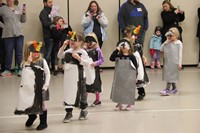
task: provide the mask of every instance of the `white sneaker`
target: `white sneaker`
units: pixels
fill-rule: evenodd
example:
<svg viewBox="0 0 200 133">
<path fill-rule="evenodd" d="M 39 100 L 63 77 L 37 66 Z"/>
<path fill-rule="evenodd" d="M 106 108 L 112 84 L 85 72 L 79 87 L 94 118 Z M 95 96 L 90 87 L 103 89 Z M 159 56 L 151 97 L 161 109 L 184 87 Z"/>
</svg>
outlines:
<svg viewBox="0 0 200 133">
<path fill-rule="evenodd" d="M 128 106 L 124 109 L 127 111 L 129 111 L 133 109 L 133 105 L 126 105 Z"/>
<path fill-rule="evenodd" d="M 12 75 L 10 71 L 6 71 L 6 70 L 0 74 L 2 75 L 0 76 L 7 77 L 11 77 Z"/>
<path fill-rule="evenodd" d="M 197 66 L 197 68 L 200 68 L 200 61 Z"/>
</svg>

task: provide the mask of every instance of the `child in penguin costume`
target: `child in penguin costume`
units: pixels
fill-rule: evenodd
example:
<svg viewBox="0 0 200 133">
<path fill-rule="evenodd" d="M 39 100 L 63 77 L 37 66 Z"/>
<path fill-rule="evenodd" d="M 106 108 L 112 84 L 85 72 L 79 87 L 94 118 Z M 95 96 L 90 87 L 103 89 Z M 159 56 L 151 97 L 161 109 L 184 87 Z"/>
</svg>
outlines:
<svg viewBox="0 0 200 133">
<path fill-rule="evenodd" d="M 136 86 L 137 72 L 137 68 L 138 66 L 137 61 L 134 55 L 133 54 L 133 50 L 131 45 L 129 41 L 125 39 L 121 39 L 117 44 L 117 49 L 114 51 L 113 52 L 110 57 L 110 60 L 114 62 L 115 60 L 115 68 L 113 82 L 112 86 L 111 95 L 110 97 L 112 101 L 117 103 L 116 108 L 116 110 L 123 110 L 123 104 L 125 104 L 126 105 L 125 110 L 128 111 L 132 109 L 135 102 L 135 92 Z"/>
<path fill-rule="evenodd" d="M 97 105 L 101 105 L 100 94 L 102 91 L 102 83 L 100 73 L 100 66 L 103 64 L 104 60 L 103 54 L 99 46 L 98 41 L 98 40 L 95 33 L 89 33 L 85 38 L 85 49 L 87 52 L 90 58 L 91 57 L 93 59 L 93 63 L 91 65 L 94 67 L 95 71 L 95 78 L 94 83 L 90 85 L 86 85 L 87 91 L 89 93 L 94 93 L 96 98 L 94 102 L 92 103 L 91 107 L 95 107 Z"/>
<path fill-rule="evenodd" d="M 24 60 L 22 66 L 22 77 L 20 86 L 19 90 L 18 103 L 14 113 L 18 115 L 19 114 L 28 114 L 28 119 L 25 124 L 25 126 L 30 127 L 33 123 L 37 117 L 38 113 L 40 118 L 40 123 L 37 127 L 36 129 L 38 130 L 42 130 L 46 128 L 47 128 L 47 110 L 45 106 L 45 100 L 49 100 L 49 93 L 48 88 L 50 80 L 50 73 L 49 68 L 46 61 L 42 56 L 43 51 L 44 53 L 44 48 L 41 42 L 31 41 L 33 42 L 29 42 L 25 45 L 24 56 Z"/>
<path fill-rule="evenodd" d="M 79 120 L 86 120 L 88 115 L 87 106 L 88 106 L 87 99 L 86 87 L 86 83 L 90 85 L 94 82 L 95 77 L 95 73 L 94 69 L 91 65 L 93 61 L 88 55 L 87 53 L 82 47 L 84 43 L 85 39 L 84 35 L 80 33 L 74 32 L 72 32 L 70 40 L 66 40 L 63 44 L 63 45 L 59 50 L 58 54 L 58 58 L 63 59 L 65 59 L 64 70 L 64 80 L 63 84 L 64 96 L 64 103 L 66 114 L 65 118 L 63 119 L 63 123 L 67 123 L 70 122 L 73 116 L 72 112 L 74 107 L 80 107 L 81 111 L 79 116 Z M 64 49 L 68 46 L 66 45 L 70 45 L 70 48 L 66 50 Z"/>
</svg>

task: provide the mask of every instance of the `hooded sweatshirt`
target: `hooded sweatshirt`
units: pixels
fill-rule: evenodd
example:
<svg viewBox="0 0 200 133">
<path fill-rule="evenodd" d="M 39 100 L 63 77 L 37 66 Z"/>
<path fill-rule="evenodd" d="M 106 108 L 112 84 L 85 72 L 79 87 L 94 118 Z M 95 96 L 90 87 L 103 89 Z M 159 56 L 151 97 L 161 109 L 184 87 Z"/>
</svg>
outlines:
<svg viewBox="0 0 200 133">
<path fill-rule="evenodd" d="M 121 30 L 124 30 L 126 26 L 131 25 L 133 25 L 137 27 L 139 25 L 141 25 L 141 29 L 146 30 L 148 29 L 148 13 L 145 7 L 142 3 L 138 2 L 137 4 L 134 4 L 130 1 L 132 0 L 127 0 L 127 2 L 126 2 L 121 6 L 119 11 L 118 14 L 118 20 L 120 27 Z"/>
</svg>

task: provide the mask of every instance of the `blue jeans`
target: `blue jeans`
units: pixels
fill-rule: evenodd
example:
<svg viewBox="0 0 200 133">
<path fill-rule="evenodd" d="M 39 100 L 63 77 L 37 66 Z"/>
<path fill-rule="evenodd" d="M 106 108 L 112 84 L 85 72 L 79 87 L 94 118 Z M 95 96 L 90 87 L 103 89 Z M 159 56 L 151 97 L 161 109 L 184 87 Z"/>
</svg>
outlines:
<svg viewBox="0 0 200 133">
<path fill-rule="evenodd" d="M 20 66 L 22 61 L 23 53 L 23 52 L 24 36 L 18 36 L 20 37 L 16 37 L 4 38 L 4 42 L 5 54 L 5 70 L 10 71 L 11 69 L 12 60 L 13 56 L 13 50 L 15 50 L 15 58 L 16 64 L 19 68 Z"/>
<path fill-rule="evenodd" d="M 54 59 L 55 61 L 53 50 L 54 44 L 53 39 L 51 39 L 48 37 L 44 37 L 44 40 L 46 51 L 44 55 L 44 57 L 46 60 L 49 66 L 50 66 L 50 62 L 53 64 L 51 64 L 53 68 L 54 66 Z"/>
<path fill-rule="evenodd" d="M 0 61 L 1 67 L 1 71 L 4 71 L 5 67 L 5 51 L 3 43 L 3 39 L 1 37 L 0 39 Z"/>
</svg>

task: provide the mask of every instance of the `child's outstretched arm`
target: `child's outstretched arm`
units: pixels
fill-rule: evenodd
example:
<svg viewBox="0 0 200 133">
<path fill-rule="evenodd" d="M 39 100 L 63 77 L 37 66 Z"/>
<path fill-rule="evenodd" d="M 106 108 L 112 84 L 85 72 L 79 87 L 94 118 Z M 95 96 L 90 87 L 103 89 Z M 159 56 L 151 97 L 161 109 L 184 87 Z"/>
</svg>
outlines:
<svg viewBox="0 0 200 133">
<path fill-rule="evenodd" d="M 67 45 L 69 45 L 69 40 L 68 40 L 64 41 L 64 42 L 62 46 L 59 50 L 57 56 L 59 59 L 63 59 L 65 55 L 64 51 Z"/>
<path fill-rule="evenodd" d="M 78 53 L 72 53 L 72 57 L 76 59 L 80 62 L 81 62 L 81 58 Z"/>
</svg>

